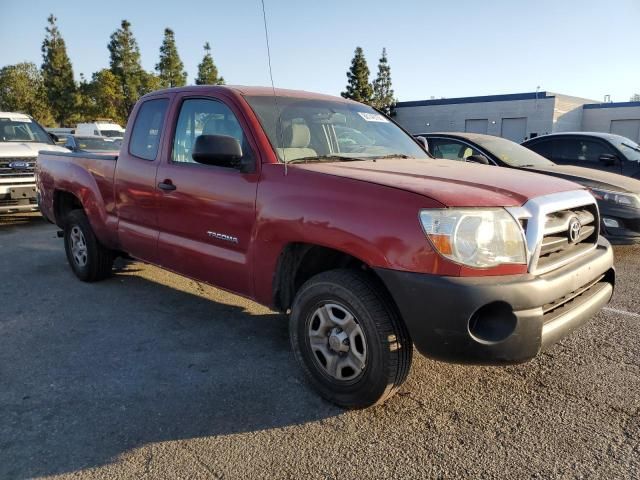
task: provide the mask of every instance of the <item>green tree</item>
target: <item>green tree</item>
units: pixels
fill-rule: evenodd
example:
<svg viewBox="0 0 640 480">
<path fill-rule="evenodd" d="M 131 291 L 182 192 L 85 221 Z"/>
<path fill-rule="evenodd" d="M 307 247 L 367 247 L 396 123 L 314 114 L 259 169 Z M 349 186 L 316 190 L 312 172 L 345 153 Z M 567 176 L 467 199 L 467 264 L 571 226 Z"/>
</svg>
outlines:
<svg viewBox="0 0 640 480">
<path fill-rule="evenodd" d="M 78 86 L 77 103 L 77 113 L 74 119 L 76 123 L 93 121 L 98 118 L 108 118 L 122 125 L 126 123 L 126 116 L 121 116 L 120 109 L 123 103 L 122 94 L 119 81 L 111 71 L 110 69 L 103 69 L 93 74 L 91 80 L 87 81 L 81 73 L 81 80 Z"/>
<path fill-rule="evenodd" d="M 640 94 L 636 93 L 630 99 L 630 101 L 635 102 L 636 102 L 640 101 Z"/>
<path fill-rule="evenodd" d="M 35 64 L 26 62 L 13 65 L 9 65 L 0 69 L 0 110 L 25 113 L 30 115 L 45 126 L 54 126 L 55 122 L 50 109 L 42 75 Z"/>
<path fill-rule="evenodd" d="M 370 104 L 373 94 L 373 89 L 369 81 L 369 69 L 361 46 L 355 49 L 355 54 L 352 60 L 350 69 L 347 73 L 348 82 L 345 91 L 340 94 L 344 97 L 360 102 Z"/>
<path fill-rule="evenodd" d="M 183 71 L 184 66 L 178 53 L 173 30 L 169 28 L 165 28 L 164 33 L 164 38 L 160 50 L 160 60 L 156 67 L 162 88 L 168 88 L 182 86 L 186 85 L 187 72 Z"/>
<path fill-rule="evenodd" d="M 377 76 L 373 84 L 373 96 L 372 105 L 389 115 L 395 103 L 394 96 L 394 92 L 392 88 L 391 75 L 386 52 L 386 48 L 383 48 L 381 57 L 379 60 Z"/>
<path fill-rule="evenodd" d="M 116 78 L 119 84 L 120 95 L 122 99 L 121 105 L 118 108 L 118 117 L 126 119 L 143 90 L 144 86 L 143 84 L 145 73 L 140 64 L 140 53 L 139 48 L 131 29 L 131 24 L 126 20 L 122 20 L 121 27 L 112 34 L 108 46 L 110 54 L 110 70 Z"/>
<path fill-rule="evenodd" d="M 56 122 L 60 125 L 67 125 L 74 112 L 76 97 L 76 85 L 74 79 L 72 65 L 66 51 L 66 46 L 56 23 L 57 19 L 54 15 L 49 15 L 46 30 L 46 35 L 41 47 L 43 59 L 41 68 L 43 80 L 50 106 Z"/>
<path fill-rule="evenodd" d="M 218 70 L 213 60 L 211 53 L 211 48 L 209 42 L 206 42 L 204 46 L 205 54 L 201 62 L 198 66 L 198 75 L 195 81 L 196 85 L 222 85 L 225 83 L 224 78 L 218 75 Z"/>
</svg>

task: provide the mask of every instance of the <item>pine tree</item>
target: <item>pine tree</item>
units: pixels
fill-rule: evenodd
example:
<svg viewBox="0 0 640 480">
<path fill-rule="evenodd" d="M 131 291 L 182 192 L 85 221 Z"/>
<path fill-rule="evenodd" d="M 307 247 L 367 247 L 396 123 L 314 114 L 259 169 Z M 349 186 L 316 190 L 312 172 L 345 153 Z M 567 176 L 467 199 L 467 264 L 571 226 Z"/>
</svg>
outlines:
<svg viewBox="0 0 640 480">
<path fill-rule="evenodd" d="M 204 46 L 205 54 L 202 61 L 198 66 L 198 75 L 195 81 L 196 85 L 223 85 L 225 82 L 223 77 L 219 77 L 217 68 L 211 55 L 211 48 L 209 42 L 206 42 Z"/>
<path fill-rule="evenodd" d="M 130 28 L 131 24 L 126 20 L 122 20 L 121 27 L 112 34 L 108 46 L 110 54 L 110 70 L 117 79 L 120 86 L 119 91 L 122 101 L 118 108 L 119 117 L 126 119 L 132 108 L 139 97 L 143 89 L 143 82 L 145 73 L 140 64 L 140 53 L 138 45 Z"/>
<path fill-rule="evenodd" d="M 187 73 L 183 70 L 184 66 L 179 56 L 176 45 L 174 32 L 169 28 L 165 28 L 163 42 L 160 48 L 160 61 L 155 67 L 160 79 L 162 88 L 166 88 L 182 86 L 186 85 Z"/>
<path fill-rule="evenodd" d="M 56 23 L 57 19 L 54 15 L 50 15 L 47 20 L 46 35 L 41 47 L 43 59 L 41 68 L 44 85 L 55 121 L 60 125 L 67 125 L 74 113 L 76 98 L 76 87 L 74 79 L 72 65 L 67 54 L 65 42 L 61 36 Z"/>
<path fill-rule="evenodd" d="M 394 96 L 394 92 L 392 88 L 391 75 L 386 52 L 386 48 L 383 48 L 381 57 L 379 60 L 377 77 L 373 84 L 373 96 L 372 105 L 389 115 L 395 103 Z"/>
<path fill-rule="evenodd" d="M 350 69 L 347 73 L 348 82 L 345 91 L 340 94 L 344 97 L 363 103 L 370 103 L 373 95 L 373 89 L 369 81 L 369 71 L 363 51 L 361 47 L 355 48 L 355 54 L 352 60 Z"/>
<path fill-rule="evenodd" d="M 25 113 L 31 115 L 40 123 L 46 126 L 54 126 L 55 122 L 50 109 L 43 78 L 36 64 L 26 62 L 13 65 L 9 65 L 0 69 L 0 111 L 9 111 Z"/>
</svg>

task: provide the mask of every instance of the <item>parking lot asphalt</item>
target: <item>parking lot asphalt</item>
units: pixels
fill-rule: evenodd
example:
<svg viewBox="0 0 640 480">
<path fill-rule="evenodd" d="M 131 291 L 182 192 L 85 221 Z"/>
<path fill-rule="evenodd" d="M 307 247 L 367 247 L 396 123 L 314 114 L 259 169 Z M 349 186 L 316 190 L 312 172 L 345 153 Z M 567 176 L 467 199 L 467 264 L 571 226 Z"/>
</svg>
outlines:
<svg viewBox="0 0 640 480">
<path fill-rule="evenodd" d="M 612 303 L 588 324 L 527 364 L 500 368 L 452 365 L 415 356 L 411 375 L 399 394 L 382 406 L 360 411 L 345 411 L 323 401 L 305 384 L 290 352 L 285 318 L 249 301 L 155 267 L 135 262 L 120 266 L 111 279 L 95 284 L 83 284 L 71 274 L 55 227 L 44 222 L 37 214 L 0 216 L 0 267 L 3 283 L 0 293 L 0 479 L 58 476 L 93 478 L 316 478 L 321 479 L 410 478 L 640 478 L 640 247 L 615 247 L 618 283 Z"/>
</svg>

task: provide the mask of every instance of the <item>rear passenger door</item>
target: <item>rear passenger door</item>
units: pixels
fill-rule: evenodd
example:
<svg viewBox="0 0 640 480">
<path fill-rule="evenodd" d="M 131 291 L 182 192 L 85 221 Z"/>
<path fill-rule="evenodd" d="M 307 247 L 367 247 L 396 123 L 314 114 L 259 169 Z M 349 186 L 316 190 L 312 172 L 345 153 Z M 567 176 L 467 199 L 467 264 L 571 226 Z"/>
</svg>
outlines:
<svg viewBox="0 0 640 480">
<path fill-rule="evenodd" d="M 156 186 L 156 174 L 161 154 L 162 138 L 170 97 L 153 97 L 140 103 L 132 115 L 133 123 L 126 134 L 125 143 L 128 147 L 121 149 L 117 163 L 114 184 L 118 217 L 118 235 L 122 249 L 133 256 L 153 263 L 157 263 L 156 252 L 158 233 L 158 194 Z"/>
<path fill-rule="evenodd" d="M 175 271 L 243 295 L 252 295 L 251 270 L 249 254 L 255 218 L 255 205 L 260 166 L 257 150 L 241 111 L 234 104 L 222 97 L 198 97 L 182 94 L 176 98 L 172 124 L 167 130 L 172 133 L 157 175 L 159 198 L 159 230 L 158 253 L 162 265 Z M 196 138 L 201 134 L 233 136 L 241 143 L 244 161 L 251 166 L 243 172 L 240 168 L 198 164 L 191 157 Z"/>
</svg>

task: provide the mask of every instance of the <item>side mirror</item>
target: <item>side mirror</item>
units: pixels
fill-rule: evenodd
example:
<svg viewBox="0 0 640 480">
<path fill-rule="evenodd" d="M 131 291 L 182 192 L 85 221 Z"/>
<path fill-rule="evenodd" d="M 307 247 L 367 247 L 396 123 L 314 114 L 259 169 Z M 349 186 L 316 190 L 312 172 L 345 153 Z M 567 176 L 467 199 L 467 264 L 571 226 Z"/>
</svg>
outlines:
<svg viewBox="0 0 640 480">
<path fill-rule="evenodd" d="M 429 147 L 428 142 L 426 138 L 422 136 L 415 136 L 416 140 L 420 143 L 426 152 L 429 152 Z"/>
<path fill-rule="evenodd" d="M 489 165 L 490 163 L 487 157 L 483 155 L 479 154 L 475 154 L 477 155 L 471 155 L 465 159 L 468 162 L 478 163 L 480 164 Z"/>
<path fill-rule="evenodd" d="M 48 134 L 52 140 L 56 143 L 59 142 L 59 138 L 56 134 L 49 132 L 48 133 Z"/>
<path fill-rule="evenodd" d="M 615 165 L 618 160 L 619 160 L 617 156 L 613 154 L 603 154 L 599 157 L 599 161 L 603 163 L 606 166 L 611 166 Z"/>
<path fill-rule="evenodd" d="M 193 160 L 202 164 L 236 168 L 242 168 L 241 160 L 243 155 L 241 146 L 238 140 L 234 137 L 223 135 L 199 135 L 196 139 L 192 154 Z"/>
</svg>

